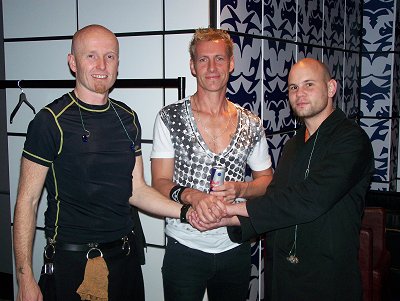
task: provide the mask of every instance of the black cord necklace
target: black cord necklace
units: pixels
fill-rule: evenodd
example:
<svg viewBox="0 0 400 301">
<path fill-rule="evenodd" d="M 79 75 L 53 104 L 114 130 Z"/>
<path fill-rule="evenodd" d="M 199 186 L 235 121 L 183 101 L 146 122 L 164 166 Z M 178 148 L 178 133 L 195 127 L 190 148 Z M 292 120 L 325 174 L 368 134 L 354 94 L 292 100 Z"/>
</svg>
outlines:
<svg viewBox="0 0 400 301">
<path fill-rule="evenodd" d="M 82 127 L 84 131 L 81 138 L 83 140 L 81 141 L 85 143 L 89 142 L 90 132 L 90 131 L 86 129 L 81 111 L 81 109 L 79 103 L 73 98 L 71 94 L 68 93 L 71 99 L 73 99 L 77 104 L 79 111 Z M 127 137 L 131 143 L 130 146 L 131 151 L 135 152 L 134 151 L 135 149 L 135 145 L 126 128 L 122 121 L 122 120 L 113 104 L 109 98 L 108 101 L 113 109 L 116 115 L 119 120 L 122 127 Z"/>
<path fill-rule="evenodd" d="M 86 143 L 86 141 L 87 143 L 90 136 L 90 131 L 89 131 L 86 129 L 84 124 L 82 115 L 81 110 L 79 104 L 78 106 L 82 127 L 85 133 L 83 134 L 81 138 L 82 138 L 82 141 Z"/>
<path fill-rule="evenodd" d="M 299 262 L 299 258 L 296 253 L 297 253 L 297 238 L 298 226 L 296 223 L 294 233 L 294 239 L 291 250 L 290 250 L 288 255 L 286 258 L 290 263 L 294 264 L 298 264 Z M 318 138 L 319 130 L 319 128 L 318 128 L 311 152 L 309 158 L 307 167 L 304 174 L 304 180 L 306 180 L 309 174 L 309 170 L 311 161 L 316 143 Z"/>
</svg>

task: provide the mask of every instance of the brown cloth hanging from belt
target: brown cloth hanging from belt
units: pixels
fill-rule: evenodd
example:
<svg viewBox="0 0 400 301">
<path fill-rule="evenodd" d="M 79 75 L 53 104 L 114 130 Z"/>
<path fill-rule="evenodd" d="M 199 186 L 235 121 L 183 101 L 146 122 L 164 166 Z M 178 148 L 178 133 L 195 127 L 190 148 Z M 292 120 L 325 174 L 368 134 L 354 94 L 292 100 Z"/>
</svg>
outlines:
<svg viewBox="0 0 400 301">
<path fill-rule="evenodd" d="M 109 272 L 105 261 L 101 255 L 92 259 L 90 257 L 88 260 L 85 269 L 84 279 L 77 291 L 81 298 L 81 300 L 100 301 L 108 301 L 108 276 Z"/>
</svg>

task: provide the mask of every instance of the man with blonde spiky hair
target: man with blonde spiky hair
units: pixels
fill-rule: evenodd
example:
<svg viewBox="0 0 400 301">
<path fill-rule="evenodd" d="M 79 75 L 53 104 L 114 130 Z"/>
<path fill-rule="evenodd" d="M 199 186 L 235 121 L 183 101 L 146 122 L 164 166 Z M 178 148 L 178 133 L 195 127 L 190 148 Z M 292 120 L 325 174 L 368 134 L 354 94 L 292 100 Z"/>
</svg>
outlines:
<svg viewBox="0 0 400 301">
<path fill-rule="evenodd" d="M 222 213 L 214 204 L 220 202 L 228 203 L 244 201 L 264 193 L 272 177 L 271 162 L 261 120 L 249 111 L 233 103 L 226 98 L 227 86 L 230 74 L 234 68 L 233 44 L 228 32 L 218 29 L 206 28 L 196 30 L 189 47 L 190 57 L 190 69 L 197 82 L 197 91 L 191 96 L 163 108 L 157 116 L 155 124 L 152 155 L 152 185 L 166 196 L 179 203 L 184 204 L 181 219 L 167 219 L 166 231 L 168 241 L 162 269 L 165 301 L 202 301 L 206 288 L 209 301 L 244 301 L 248 293 L 251 264 L 250 243 L 233 243 L 229 238 L 225 227 L 209 231 L 201 232 L 186 223 L 185 210 L 193 207 L 204 222 L 216 222 Z M 211 167 L 218 165 L 226 170 L 223 184 L 210 190 Z M 252 169 L 253 181 L 245 181 L 245 170 L 247 164 Z"/>
</svg>

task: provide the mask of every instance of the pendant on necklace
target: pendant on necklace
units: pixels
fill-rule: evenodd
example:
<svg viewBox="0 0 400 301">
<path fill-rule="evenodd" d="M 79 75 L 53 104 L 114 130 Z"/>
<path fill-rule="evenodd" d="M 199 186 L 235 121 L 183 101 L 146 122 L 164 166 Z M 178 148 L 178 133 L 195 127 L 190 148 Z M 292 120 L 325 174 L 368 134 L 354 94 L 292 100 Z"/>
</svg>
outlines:
<svg viewBox="0 0 400 301">
<path fill-rule="evenodd" d="M 83 134 L 82 136 L 82 140 L 84 143 L 88 142 L 88 140 L 90 136 L 90 132 L 86 130 L 86 134 Z"/>
<path fill-rule="evenodd" d="M 134 152 L 135 151 L 135 147 L 133 143 L 131 143 L 130 146 L 131 151 Z"/>
<path fill-rule="evenodd" d="M 298 257 L 294 255 L 291 255 L 285 258 L 291 263 L 294 264 L 298 264 L 299 262 L 299 261 Z"/>
</svg>

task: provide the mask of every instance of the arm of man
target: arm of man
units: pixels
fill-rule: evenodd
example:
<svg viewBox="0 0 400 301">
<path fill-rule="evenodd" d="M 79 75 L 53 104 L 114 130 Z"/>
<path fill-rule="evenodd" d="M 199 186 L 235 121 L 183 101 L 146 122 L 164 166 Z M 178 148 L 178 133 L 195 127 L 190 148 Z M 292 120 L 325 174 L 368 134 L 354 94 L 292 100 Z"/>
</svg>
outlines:
<svg viewBox="0 0 400 301">
<path fill-rule="evenodd" d="M 191 225 L 200 231 L 204 231 L 213 229 L 218 228 L 224 226 L 241 226 L 240 216 L 245 217 L 249 216 L 246 206 L 246 202 L 241 202 L 234 204 L 227 204 L 225 208 L 227 216 L 222 218 L 218 221 L 213 223 L 206 223 L 200 220 L 198 216 L 196 210 L 189 213 L 188 219 Z"/>
<path fill-rule="evenodd" d="M 34 278 L 32 267 L 32 255 L 33 241 L 36 223 L 36 215 L 39 201 L 48 169 L 49 168 L 33 162 L 23 157 L 21 163 L 20 175 L 18 191 L 14 215 L 13 232 L 13 239 L 15 258 L 16 270 L 19 287 L 17 298 L 18 301 L 27 300 L 39 301 L 43 300 L 39 287 Z"/>
<path fill-rule="evenodd" d="M 248 200 L 260 196 L 264 195 L 270 182 L 271 182 L 273 174 L 272 163 L 268 150 L 269 150 L 261 120 L 258 120 L 257 129 L 255 130 L 259 138 L 258 142 L 253 146 L 246 162 L 252 171 L 252 176 L 253 180 L 248 182 L 245 181 L 241 182 L 236 182 L 232 181 L 226 182 L 222 185 L 214 188 L 212 194 L 222 198 L 228 202 L 232 202 L 237 198 L 244 198 Z"/>
<path fill-rule="evenodd" d="M 276 185 L 264 195 L 245 203 L 247 214 L 240 214 L 240 228 L 228 228 L 228 233 L 233 241 L 244 241 L 259 234 L 291 225 L 311 222 L 324 214 L 345 198 L 354 202 L 354 207 L 358 206 L 362 207 L 364 194 L 368 187 L 373 170 L 373 152 L 368 136 L 363 132 L 349 127 L 349 123 L 341 123 L 342 127 L 333 134 L 326 137 L 321 137 L 323 148 L 327 150 L 324 155 L 312 164 L 307 179 L 295 181 L 288 186 Z M 281 172 L 281 176 L 287 174 L 292 167 L 290 158 L 296 150 L 290 142 L 286 144 L 275 174 Z M 231 210 L 227 209 L 229 213 L 234 214 Z"/>
<path fill-rule="evenodd" d="M 263 195 L 266 191 L 267 187 L 272 180 L 273 172 L 272 167 L 264 170 L 258 171 L 252 171 L 252 175 L 253 181 L 243 182 L 226 181 L 223 185 L 214 187 L 211 193 L 213 195 L 223 198 L 225 201 L 232 202 L 237 198 L 241 198 L 250 199 L 259 196 Z"/>
<path fill-rule="evenodd" d="M 220 201 L 216 197 L 192 188 L 186 188 L 181 195 L 182 203 L 191 205 L 198 213 L 200 219 L 205 222 L 215 222 L 219 220 L 221 216 L 226 215 L 222 208 L 224 207 Z M 159 191 L 165 196 L 168 197 L 172 188 L 176 185 L 173 181 L 174 159 L 172 158 L 153 158 L 151 163 L 152 177 L 152 186 Z M 214 205 L 219 204 L 219 207 Z"/>
<path fill-rule="evenodd" d="M 176 202 L 170 200 L 164 196 L 159 192 L 146 184 L 144 179 L 143 164 L 142 156 L 137 156 L 135 166 L 132 175 L 132 196 L 129 200 L 130 204 L 135 206 L 140 209 L 152 214 L 160 216 L 165 216 L 175 218 L 179 218 L 182 205 Z"/>
</svg>

